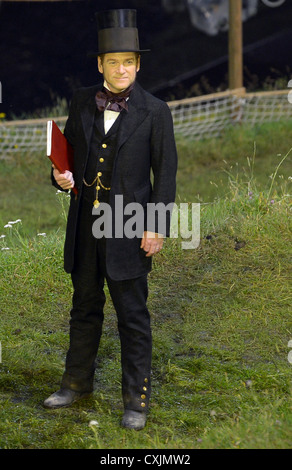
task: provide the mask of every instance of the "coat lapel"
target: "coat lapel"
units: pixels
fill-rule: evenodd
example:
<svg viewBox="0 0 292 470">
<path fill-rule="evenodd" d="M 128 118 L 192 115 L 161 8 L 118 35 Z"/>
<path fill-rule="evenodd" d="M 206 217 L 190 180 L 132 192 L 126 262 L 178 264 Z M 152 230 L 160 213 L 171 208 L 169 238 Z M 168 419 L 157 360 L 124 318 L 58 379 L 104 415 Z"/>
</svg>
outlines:
<svg viewBox="0 0 292 470">
<path fill-rule="evenodd" d="M 94 111 L 97 113 L 97 118 L 95 120 L 95 124 L 100 134 L 103 136 L 105 135 L 104 126 L 104 114 L 102 112 L 98 112 L 98 110 Z"/>
<path fill-rule="evenodd" d="M 81 109 L 81 116 L 85 137 L 87 144 L 87 148 L 89 149 L 92 133 L 94 122 L 96 109 L 95 96 L 96 92 L 102 87 L 98 86 L 93 90 L 93 93 L 87 100 L 84 104 Z"/>
<path fill-rule="evenodd" d="M 129 138 L 141 124 L 145 119 L 149 113 L 148 109 L 146 107 L 145 100 L 142 91 L 141 87 L 136 83 L 134 88 L 131 94 L 128 104 L 128 112 L 123 111 L 123 115 L 121 121 L 118 134 L 117 145 L 117 157 L 120 148 Z"/>
</svg>

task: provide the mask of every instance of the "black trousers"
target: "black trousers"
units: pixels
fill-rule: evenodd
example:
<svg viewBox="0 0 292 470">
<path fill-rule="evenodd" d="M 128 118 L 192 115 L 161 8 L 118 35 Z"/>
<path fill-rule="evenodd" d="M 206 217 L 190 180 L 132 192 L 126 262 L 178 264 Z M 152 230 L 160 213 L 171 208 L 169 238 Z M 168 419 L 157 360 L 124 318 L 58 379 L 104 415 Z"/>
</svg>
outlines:
<svg viewBox="0 0 292 470">
<path fill-rule="evenodd" d="M 66 359 L 66 365 L 61 386 L 82 392 L 91 392 L 93 388 L 93 382 L 95 367 L 95 362 L 101 337 L 104 314 L 103 310 L 105 303 L 104 282 L 106 281 L 116 311 L 118 328 L 121 346 L 122 392 L 124 408 L 140 411 L 146 411 L 148 407 L 151 389 L 150 371 L 151 367 L 152 339 L 150 321 L 150 315 L 146 305 L 148 292 L 147 276 L 134 279 L 119 281 L 112 280 L 106 273 L 106 265 L 105 254 L 106 238 L 97 239 L 92 236 L 92 225 L 94 221 L 92 214 L 92 202 L 82 200 L 77 236 L 75 265 L 71 276 L 74 289 L 70 323 L 70 344 Z"/>
</svg>

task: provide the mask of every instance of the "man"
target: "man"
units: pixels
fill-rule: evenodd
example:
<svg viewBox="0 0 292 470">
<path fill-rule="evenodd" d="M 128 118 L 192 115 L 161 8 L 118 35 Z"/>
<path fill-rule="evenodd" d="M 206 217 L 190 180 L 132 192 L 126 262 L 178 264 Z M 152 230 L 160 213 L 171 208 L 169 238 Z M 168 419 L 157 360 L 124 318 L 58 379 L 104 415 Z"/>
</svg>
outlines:
<svg viewBox="0 0 292 470">
<path fill-rule="evenodd" d="M 74 290 L 70 324 L 70 343 L 60 390 L 45 400 L 44 405 L 49 408 L 68 406 L 93 390 L 94 366 L 102 330 L 105 297 L 103 288 L 105 278 L 116 311 L 121 345 L 122 389 L 124 408 L 122 426 L 138 430 L 145 426 L 151 390 L 151 360 L 152 342 L 149 312 L 146 305 L 148 292 L 147 275 L 151 269 L 152 256 L 162 249 L 164 236 L 169 234 L 169 219 L 163 234 L 159 232 L 156 219 L 149 224 L 145 213 L 145 227 L 140 237 L 128 237 L 119 230 L 129 218 L 123 213 L 126 205 L 133 202 L 139 203 L 145 210 L 148 203 L 167 205 L 174 202 L 177 158 L 171 114 L 167 105 L 143 90 L 136 81 L 136 75 L 140 68 L 140 53 L 135 10 L 110 10 L 97 14 L 99 33 L 98 69 L 104 79 L 104 89 L 97 86 L 78 90 L 73 98 L 64 132 L 65 136 L 74 148 L 74 175 L 68 171 L 62 175 L 54 168 L 51 179 L 56 187 L 67 190 L 75 186 L 78 190 L 77 198 L 72 192 L 68 218 L 64 254 L 66 271 L 71 274 Z M 113 237 L 93 236 L 94 215 L 101 203 L 108 203 L 112 209 Z M 122 209 L 116 205 L 117 197 L 123 197 Z M 153 186 L 150 177 L 151 169 L 153 173 Z"/>
</svg>

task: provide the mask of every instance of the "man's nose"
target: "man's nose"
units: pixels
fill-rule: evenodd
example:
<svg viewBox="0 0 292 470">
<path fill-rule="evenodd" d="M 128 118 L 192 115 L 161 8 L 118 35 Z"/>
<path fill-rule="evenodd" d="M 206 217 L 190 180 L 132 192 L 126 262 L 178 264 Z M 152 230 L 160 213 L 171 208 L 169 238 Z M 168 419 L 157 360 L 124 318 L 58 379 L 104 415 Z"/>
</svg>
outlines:
<svg viewBox="0 0 292 470">
<path fill-rule="evenodd" d="M 121 75 L 122 74 L 125 72 L 125 68 L 123 64 L 120 64 L 118 67 L 118 71 Z"/>
</svg>

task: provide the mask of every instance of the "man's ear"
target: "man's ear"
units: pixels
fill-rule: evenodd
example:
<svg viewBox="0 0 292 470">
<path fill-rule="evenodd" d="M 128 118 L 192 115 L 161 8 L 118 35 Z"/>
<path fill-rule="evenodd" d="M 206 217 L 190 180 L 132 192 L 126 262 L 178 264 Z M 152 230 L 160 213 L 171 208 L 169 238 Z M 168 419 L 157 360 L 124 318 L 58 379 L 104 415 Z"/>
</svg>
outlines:
<svg viewBox="0 0 292 470">
<path fill-rule="evenodd" d="M 103 68 L 102 61 L 100 56 L 97 57 L 98 69 L 101 74 L 103 74 Z"/>
<path fill-rule="evenodd" d="M 139 72 L 140 68 L 140 54 L 137 59 L 136 72 Z"/>
</svg>

